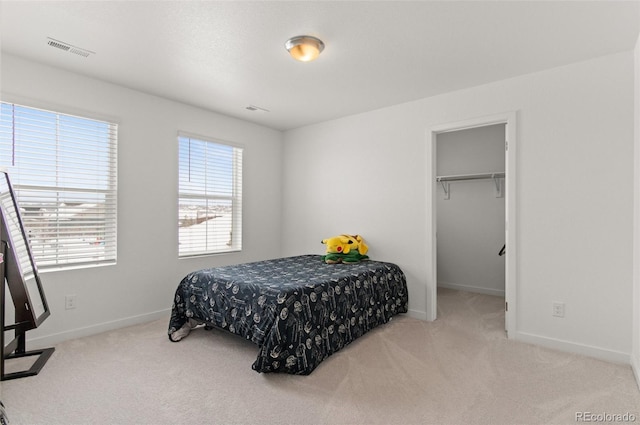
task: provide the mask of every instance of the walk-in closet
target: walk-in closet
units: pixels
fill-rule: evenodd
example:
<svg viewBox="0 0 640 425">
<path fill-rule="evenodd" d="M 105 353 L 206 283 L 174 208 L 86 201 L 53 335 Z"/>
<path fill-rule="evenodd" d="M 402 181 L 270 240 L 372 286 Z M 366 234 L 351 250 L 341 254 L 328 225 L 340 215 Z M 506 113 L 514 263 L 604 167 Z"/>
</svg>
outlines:
<svg viewBox="0 0 640 425">
<path fill-rule="evenodd" d="M 437 287 L 474 292 L 504 297 L 505 289 L 505 123 L 438 134 L 436 150 L 437 196 Z"/>
</svg>

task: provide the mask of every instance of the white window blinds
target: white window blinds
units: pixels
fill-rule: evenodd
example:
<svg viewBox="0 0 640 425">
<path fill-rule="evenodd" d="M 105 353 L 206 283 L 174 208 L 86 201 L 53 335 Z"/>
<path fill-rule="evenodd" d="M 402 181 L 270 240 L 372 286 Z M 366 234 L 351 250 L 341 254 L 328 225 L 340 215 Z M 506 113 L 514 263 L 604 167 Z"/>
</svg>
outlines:
<svg viewBox="0 0 640 425">
<path fill-rule="evenodd" d="M 236 251 L 242 250 L 242 160 L 243 150 L 237 147 L 180 135 L 178 139 L 179 143 L 179 200 L 178 205 L 179 257 Z"/>
<path fill-rule="evenodd" d="M 117 124 L 74 116 L 2 102 L 0 113 L 0 166 L 7 169 L 15 190 L 30 243 L 38 268 L 42 270 L 108 263 L 116 263 L 116 202 Z"/>
</svg>

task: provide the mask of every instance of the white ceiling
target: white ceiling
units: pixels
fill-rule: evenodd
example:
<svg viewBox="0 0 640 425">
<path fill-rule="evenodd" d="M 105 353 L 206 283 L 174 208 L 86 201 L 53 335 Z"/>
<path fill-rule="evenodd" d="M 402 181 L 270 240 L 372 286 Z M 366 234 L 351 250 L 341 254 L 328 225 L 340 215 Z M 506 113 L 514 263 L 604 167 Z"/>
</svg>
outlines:
<svg viewBox="0 0 640 425">
<path fill-rule="evenodd" d="M 638 36 L 640 13 L 638 1 L 466 1 L 375 1 L 371 2 L 321 1 L 2 1 L 0 5 L 0 34 L 2 51 L 160 96 L 190 104 L 278 129 L 285 130 L 388 106 L 610 54 L 633 49 Z M 327 46 L 315 62 L 301 64 L 289 57 L 283 45 L 289 37 L 305 34 L 321 38 Z M 96 53 L 86 58 L 47 46 L 47 36 Z M 264 108 L 271 112 L 252 112 L 245 109 L 249 104 Z"/>
</svg>

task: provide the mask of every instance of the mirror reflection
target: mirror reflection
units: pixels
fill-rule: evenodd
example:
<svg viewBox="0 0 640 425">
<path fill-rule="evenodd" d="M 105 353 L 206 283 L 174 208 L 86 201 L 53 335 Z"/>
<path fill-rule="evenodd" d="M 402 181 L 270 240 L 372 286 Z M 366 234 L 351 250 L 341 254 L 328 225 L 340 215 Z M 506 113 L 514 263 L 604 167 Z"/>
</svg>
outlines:
<svg viewBox="0 0 640 425">
<path fill-rule="evenodd" d="M 0 207 L 2 212 L 3 230 L 3 240 L 8 239 L 6 242 L 11 246 L 12 256 L 7 253 L 6 265 L 7 269 L 7 281 L 9 289 L 16 305 L 16 310 L 23 305 L 30 313 L 33 327 L 37 327 L 46 316 L 48 312 L 46 302 L 33 257 L 31 253 L 28 237 L 23 225 L 20 213 L 10 181 L 7 173 L 3 171 L 0 175 Z M 15 264 L 10 261 L 13 256 Z M 19 279 L 21 282 L 10 281 Z M 26 294 L 26 300 L 22 299 Z"/>
</svg>

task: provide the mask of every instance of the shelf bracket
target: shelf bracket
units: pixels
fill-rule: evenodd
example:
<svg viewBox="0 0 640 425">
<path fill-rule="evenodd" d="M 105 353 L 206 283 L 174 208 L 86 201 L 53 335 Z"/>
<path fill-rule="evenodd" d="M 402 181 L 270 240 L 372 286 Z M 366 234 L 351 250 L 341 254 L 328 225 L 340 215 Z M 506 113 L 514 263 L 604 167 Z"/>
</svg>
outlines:
<svg viewBox="0 0 640 425">
<path fill-rule="evenodd" d="M 495 193 L 496 198 L 500 198 L 504 197 L 503 188 L 503 182 L 502 177 L 495 175 L 493 175 L 493 177 L 495 185 L 495 189 L 496 189 Z"/>
<path fill-rule="evenodd" d="M 450 186 L 449 182 L 441 181 L 440 182 L 441 186 L 442 185 L 444 192 L 444 200 L 449 200 L 450 198 Z"/>
</svg>

